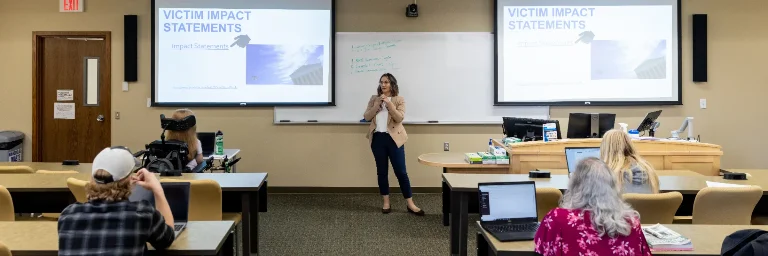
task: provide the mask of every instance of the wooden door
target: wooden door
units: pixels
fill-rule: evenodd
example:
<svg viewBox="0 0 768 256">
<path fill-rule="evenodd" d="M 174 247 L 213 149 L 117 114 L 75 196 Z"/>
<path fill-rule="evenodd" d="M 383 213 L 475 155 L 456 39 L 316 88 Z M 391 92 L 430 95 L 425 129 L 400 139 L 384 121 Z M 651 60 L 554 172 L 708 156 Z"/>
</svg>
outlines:
<svg viewBox="0 0 768 256">
<path fill-rule="evenodd" d="M 94 37 L 90 35 L 40 35 L 36 33 L 35 40 L 35 97 L 35 131 L 33 137 L 33 161 L 48 162 L 60 162 L 64 160 L 77 160 L 82 163 L 90 163 L 101 150 L 111 145 L 111 87 L 109 45 L 110 35 Z"/>
</svg>

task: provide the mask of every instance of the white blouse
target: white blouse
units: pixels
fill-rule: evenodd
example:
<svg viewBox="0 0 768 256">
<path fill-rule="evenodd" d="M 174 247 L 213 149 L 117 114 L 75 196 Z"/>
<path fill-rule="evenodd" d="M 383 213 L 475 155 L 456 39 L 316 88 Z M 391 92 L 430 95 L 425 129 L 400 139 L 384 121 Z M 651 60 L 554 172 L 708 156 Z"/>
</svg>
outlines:
<svg viewBox="0 0 768 256">
<path fill-rule="evenodd" d="M 376 115 L 376 127 L 375 131 L 378 132 L 388 132 L 387 127 L 389 115 L 386 102 L 382 101 L 381 105 L 382 103 L 381 109 Z M 391 100 L 391 97 L 388 97 L 389 100 Z"/>
</svg>

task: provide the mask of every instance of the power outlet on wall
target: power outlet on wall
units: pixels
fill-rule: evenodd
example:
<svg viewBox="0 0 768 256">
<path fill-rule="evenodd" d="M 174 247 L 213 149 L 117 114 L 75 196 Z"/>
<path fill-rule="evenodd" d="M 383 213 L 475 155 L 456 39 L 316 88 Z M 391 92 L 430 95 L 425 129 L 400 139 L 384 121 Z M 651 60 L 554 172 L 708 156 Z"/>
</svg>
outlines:
<svg viewBox="0 0 768 256">
<path fill-rule="evenodd" d="M 449 142 L 444 142 L 444 146 L 442 147 L 444 147 L 444 151 L 449 151 L 450 149 Z"/>
</svg>

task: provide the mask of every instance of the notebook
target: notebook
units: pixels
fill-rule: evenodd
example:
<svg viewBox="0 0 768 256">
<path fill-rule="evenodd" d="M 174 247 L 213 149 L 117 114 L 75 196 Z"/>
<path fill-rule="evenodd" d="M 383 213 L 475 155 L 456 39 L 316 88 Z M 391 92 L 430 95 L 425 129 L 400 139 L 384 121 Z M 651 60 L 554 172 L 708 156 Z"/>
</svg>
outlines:
<svg viewBox="0 0 768 256">
<path fill-rule="evenodd" d="M 172 214 L 174 221 L 174 231 L 176 236 L 185 229 L 188 219 L 190 188 L 190 182 L 162 182 L 161 184 Z M 134 186 L 131 194 L 129 197 L 129 201 L 147 201 L 154 206 L 155 204 L 154 196 L 153 192 L 147 190 L 140 186 Z"/>
<path fill-rule="evenodd" d="M 480 223 L 483 228 L 498 240 L 503 242 L 508 241 L 533 240 L 539 225 L 537 212 L 536 191 L 534 181 L 522 181 L 518 182 L 505 182 L 483 183 L 478 184 Z"/>
<path fill-rule="evenodd" d="M 198 132 L 197 134 L 198 140 L 200 140 L 202 151 L 203 156 L 206 157 L 213 155 L 214 151 L 215 139 L 215 132 Z"/>
<path fill-rule="evenodd" d="M 689 239 L 670 229 L 660 224 L 657 224 L 652 226 L 644 227 L 642 229 L 647 242 L 652 251 L 692 251 L 693 247 L 692 243 Z"/>
</svg>

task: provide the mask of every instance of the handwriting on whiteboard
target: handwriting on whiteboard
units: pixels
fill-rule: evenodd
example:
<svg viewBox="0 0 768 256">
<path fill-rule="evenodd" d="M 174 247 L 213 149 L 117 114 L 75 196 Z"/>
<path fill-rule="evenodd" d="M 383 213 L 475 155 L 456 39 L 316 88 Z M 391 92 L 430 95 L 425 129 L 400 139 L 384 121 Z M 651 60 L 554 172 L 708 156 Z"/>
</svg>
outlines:
<svg viewBox="0 0 768 256">
<path fill-rule="evenodd" d="M 399 69 L 397 64 L 391 56 L 387 55 L 381 55 L 379 56 L 366 56 L 355 58 L 350 59 L 350 66 L 352 74 L 358 73 L 379 72 L 386 72 Z"/>
<path fill-rule="evenodd" d="M 396 47 L 397 45 L 401 40 L 383 40 L 385 41 L 380 41 L 372 43 L 360 44 L 352 45 L 351 51 L 354 52 L 366 52 L 392 48 Z"/>
</svg>

